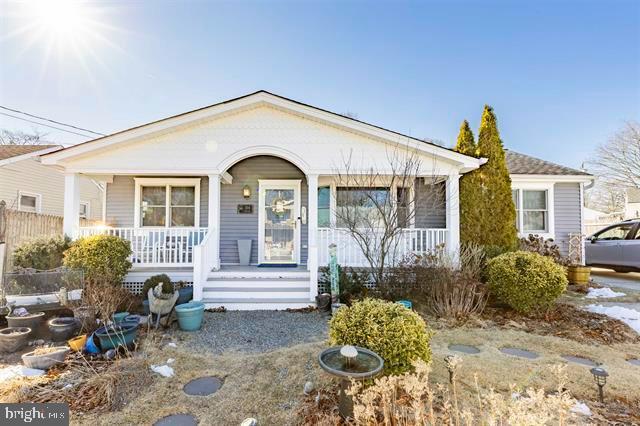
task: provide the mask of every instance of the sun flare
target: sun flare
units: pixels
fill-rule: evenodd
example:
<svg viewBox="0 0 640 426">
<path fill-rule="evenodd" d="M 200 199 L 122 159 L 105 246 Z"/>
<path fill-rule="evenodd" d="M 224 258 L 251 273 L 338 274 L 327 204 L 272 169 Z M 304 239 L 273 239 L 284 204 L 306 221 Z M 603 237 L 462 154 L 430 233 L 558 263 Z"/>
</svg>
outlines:
<svg viewBox="0 0 640 426">
<path fill-rule="evenodd" d="M 90 31 L 91 25 L 91 14 L 86 2 L 70 0 L 34 0 L 29 3 L 29 11 L 33 18 L 33 23 L 37 28 L 43 32 L 45 36 L 54 38 L 56 41 L 71 42 Z"/>
</svg>

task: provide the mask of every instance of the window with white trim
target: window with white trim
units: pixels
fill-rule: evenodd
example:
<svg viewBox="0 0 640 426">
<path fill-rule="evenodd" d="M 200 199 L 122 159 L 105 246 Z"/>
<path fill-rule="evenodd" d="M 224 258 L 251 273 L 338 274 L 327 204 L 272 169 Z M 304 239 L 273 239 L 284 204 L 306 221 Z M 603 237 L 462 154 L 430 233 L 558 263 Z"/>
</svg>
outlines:
<svg viewBox="0 0 640 426">
<path fill-rule="evenodd" d="M 548 190 L 530 189 L 513 189 L 512 194 L 513 200 L 516 207 L 516 226 L 519 232 L 524 233 L 544 233 L 549 232 L 549 203 Z"/>
<path fill-rule="evenodd" d="M 39 213 L 41 209 L 41 196 L 40 194 L 24 192 L 20 191 L 18 195 L 18 210 L 28 212 Z"/>
<path fill-rule="evenodd" d="M 83 219 L 87 219 L 89 216 L 89 211 L 90 203 L 88 202 L 80 202 L 79 211 L 79 217 Z"/>
<path fill-rule="evenodd" d="M 138 203 L 136 207 L 138 216 L 137 225 L 144 227 L 199 227 L 199 179 L 138 178 L 136 182 L 136 199 Z"/>
<path fill-rule="evenodd" d="M 389 196 L 390 198 L 390 191 L 388 187 L 373 187 L 369 188 L 349 187 L 336 187 L 336 216 L 338 228 L 347 228 L 351 224 L 366 226 L 367 227 L 374 226 L 378 223 L 382 226 L 384 210 L 390 207 Z"/>
</svg>

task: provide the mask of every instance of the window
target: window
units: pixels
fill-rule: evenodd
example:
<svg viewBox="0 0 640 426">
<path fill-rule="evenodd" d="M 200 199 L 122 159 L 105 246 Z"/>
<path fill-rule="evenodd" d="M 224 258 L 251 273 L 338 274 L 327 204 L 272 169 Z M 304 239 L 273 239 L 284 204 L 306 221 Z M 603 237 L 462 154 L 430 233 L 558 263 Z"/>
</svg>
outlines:
<svg viewBox="0 0 640 426">
<path fill-rule="evenodd" d="M 318 187 L 318 227 L 330 227 L 330 206 L 331 190 L 329 186 L 325 187 Z"/>
<path fill-rule="evenodd" d="M 18 210 L 22 211 L 29 212 L 39 213 L 41 204 L 41 195 L 32 193 L 19 192 L 18 199 Z"/>
<path fill-rule="evenodd" d="M 87 202 L 81 202 L 79 208 L 79 217 L 83 219 L 87 219 L 89 216 L 89 208 L 90 204 Z"/>
<path fill-rule="evenodd" d="M 548 190 L 544 189 L 512 189 L 512 198 L 515 206 L 516 214 L 516 228 L 521 233 L 543 233 L 550 232 L 549 219 L 549 203 Z"/>
<path fill-rule="evenodd" d="M 136 178 L 136 196 L 137 210 L 136 225 L 146 227 L 194 227 L 199 226 L 199 185 L 200 179 L 187 179 L 175 178 L 171 179 L 157 178 Z"/>
<path fill-rule="evenodd" d="M 626 238 L 629 233 L 635 225 L 633 223 L 629 223 L 616 226 L 603 231 L 595 236 L 598 241 L 603 240 L 609 241 L 612 240 L 622 240 Z"/>
<path fill-rule="evenodd" d="M 545 232 L 548 230 L 547 209 L 547 190 L 522 190 L 522 225 L 524 232 L 542 231 Z"/>
<path fill-rule="evenodd" d="M 336 211 L 337 227 L 348 227 L 348 224 L 356 225 L 361 224 L 368 227 L 376 224 L 382 222 L 384 211 L 390 207 L 389 198 L 389 188 L 360 188 L 338 187 L 336 191 Z"/>
</svg>

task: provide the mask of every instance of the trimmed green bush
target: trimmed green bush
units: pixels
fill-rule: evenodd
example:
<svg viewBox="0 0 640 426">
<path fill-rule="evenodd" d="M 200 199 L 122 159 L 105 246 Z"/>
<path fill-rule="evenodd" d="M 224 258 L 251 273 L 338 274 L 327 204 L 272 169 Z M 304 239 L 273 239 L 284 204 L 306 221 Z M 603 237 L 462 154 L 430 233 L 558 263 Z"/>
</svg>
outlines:
<svg viewBox="0 0 640 426">
<path fill-rule="evenodd" d="M 500 255 L 490 260 L 487 267 L 487 279 L 491 293 L 517 311 L 524 314 L 547 311 L 567 288 L 567 280 L 565 269 L 550 258 L 533 252 L 518 251 Z"/>
<path fill-rule="evenodd" d="M 159 283 L 163 283 L 162 288 L 162 294 L 174 294 L 174 287 L 169 276 L 165 274 L 159 274 L 149 277 L 145 282 L 142 291 L 142 295 L 144 300 L 148 299 L 148 290 L 156 287 Z"/>
<path fill-rule="evenodd" d="M 340 308 L 330 321 L 330 340 L 332 345 L 350 345 L 359 346 L 374 351 L 384 359 L 384 373 L 389 374 L 400 374 L 413 370 L 412 362 L 419 359 L 429 363 L 432 355 L 430 346 L 431 332 L 422 318 L 416 313 L 396 303 L 375 299 L 366 299 L 355 302 L 352 306 Z"/>
<path fill-rule="evenodd" d="M 120 285 L 131 267 L 131 262 L 127 259 L 131 254 L 130 241 L 114 236 L 106 235 L 96 235 L 78 239 L 72 245 L 64 254 L 64 265 L 68 267 L 82 269 L 84 272 L 85 281 L 92 283 L 101 283 L 115 285 Z"/>
<path fill-rule="evenodd" d="M 66 237 L 51 237 L 49 238 L 40 238 L 23 244 L 16 248 L 13 253 L 13 263 L 14 267 L 23 268 L 33 268 L 39 270 L 48 270 L 57 268 L 63 265 L 64 252 L 71 246 L 71 240 Z"/>
</svg>

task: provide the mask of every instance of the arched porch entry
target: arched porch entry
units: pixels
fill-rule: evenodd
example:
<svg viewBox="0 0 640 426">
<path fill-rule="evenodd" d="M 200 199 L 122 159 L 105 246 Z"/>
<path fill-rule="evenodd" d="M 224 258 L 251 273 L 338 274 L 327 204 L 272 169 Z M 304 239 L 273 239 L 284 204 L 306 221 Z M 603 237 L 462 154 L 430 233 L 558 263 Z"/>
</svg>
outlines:
<svg viewBox="0 0 640 426">
<path fill-rule="evenodd" d="M 283 266 L 306 265 L 308 257 L 308 198 L 307 176 L 298 166 L 283 158 L 271 155 L 255 155 L 241 160 L 230 166 L 226 171 L 230 177 L 229 182 L 220 186 L 220 266 L 241 264 L 237 240 L 251 240 L 250 265 Z"/>
</svg>

